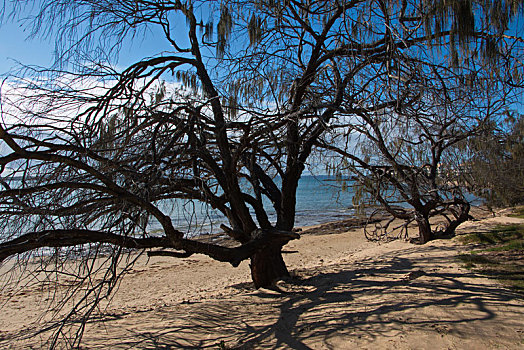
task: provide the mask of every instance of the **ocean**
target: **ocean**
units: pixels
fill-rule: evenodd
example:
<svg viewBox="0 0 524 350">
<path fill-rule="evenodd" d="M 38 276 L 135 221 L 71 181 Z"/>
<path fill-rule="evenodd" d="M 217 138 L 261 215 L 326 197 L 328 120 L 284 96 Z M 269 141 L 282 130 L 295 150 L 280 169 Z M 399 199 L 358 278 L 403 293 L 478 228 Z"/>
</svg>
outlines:
<svg viewBox="0 0 524 350">
<path fill-rule="evenodd" d="M 335 177 L 326 175 L 314 176 L 301 176 L 297 192 L 295 227 L 309 226 L 349 218 L 355 214 L 352 204 L 353 193 L 351 186 L 342 186 L 341 182 L 336 181 Z M 196 202 L 190 201 L 183 202 L 179 201 L 171 201 L 159 206 L 163 211 L 170 215 L 176 228 L 190 236 L 222 232 L 220 224 L 228 224 L 222 214 Z M 264 204 L 271 222 L 276 222 L 276 216 L 269 201 Z M 149 227 L 148 232 L 161 232 L 160 225 L 153 221 Z"/>
<path fill-rule="evenodd" d="M 302 227 L 337 221 L 354 217 L 356 213 L 352 201 L 354 193 L 351 181 L 346 181 L 344 185 L 333 176 L 324 175 L 314 176 L 301 176 L 297 192 L 295 227 Z M 222 232 L 219 225 L 224 224 L 229 225 L 221 213 L 213 210 L 197 202 L 189 201 L 184 202 L 178 201 L 172 201 L 160 206 L 164 213 L 169 214 L 176 229 L 183 232 L 189 237 Z M 270 220 L 272 223 L 276 222 L 276 216 L 268 199 L 264 204 Z M 163 232 L 158 222 L 152 221 L 147 229 L 149 233 Z M 465 193 L 466 199 L 473 205 L 481 205 L 483 201 L 469 193 Z M 398 203 L 396 205 L 407 206 L 407 204 Z M 276 183 L 281 186 L 277 178 Z M 253 211 L 252 216 L 256 217 Z"/>
</svg>

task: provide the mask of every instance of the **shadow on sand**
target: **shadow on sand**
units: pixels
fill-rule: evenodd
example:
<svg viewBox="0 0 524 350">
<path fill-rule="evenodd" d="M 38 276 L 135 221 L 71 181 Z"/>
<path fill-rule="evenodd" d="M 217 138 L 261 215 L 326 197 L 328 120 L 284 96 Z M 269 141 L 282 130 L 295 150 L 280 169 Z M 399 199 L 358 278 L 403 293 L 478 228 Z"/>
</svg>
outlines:
<svg viewBox="0 0 524 350">
<path fill-rule="evenodd" d="M 338 348 L 337 344 L 372 340 L 381 337 L 396 339 L 414 331 L 439 335 L 455 332 L 464 337 L 475 336 L 475 325 L 479 322 L 492 322 L 500 329 L 506 326 L 512 328 L 522 315 L 522 303 L 518 295 L 491 283 L 479 283 L 479 277 L 471 273 L 450 272 L 446 267 L 452 263 L 452 254 L 447 254 L 452 248 L 427 246 L 410 248 L 384 256 L 307 270 L 295 271 L 295 278 L 280 285 L 282 293 L 266 290 L 255 291 L 246 285 L 239 285 L 244 291 L 235 297 L 165 308 L 153 313 L 150 320 L 139 323 L 148 329 L 142 329 L 129 318 L 120 324 L 126 331 L 113 348 L 167 349 L 174 348 L 219 348 L 220 343 L 233 348 L 277 348 L 310 349 L 313 343 L 327 348 Z M 88 335 L 90 347 L 105 342 Z M 110 330 L 111 337 L 119 336 Z M 111 322 L 106 322 L 106 327 L 111 327 Z"/>
<path fill-rule="evenodd" d="M 388 255 L 310 269 L 293 271 L 296 277 L 280 285 L 281 293 L 270 290 L 255 290 L 248 284 L 237 285 L 241 293 L 225 298 L 172 306 L 140 314 L 127 314 L 123 317 L 92 323 L 84 337 L 85 348 L 140 349 L 156 349 L 201 348 L 224 349 L 278 348 L 291 349 L 332 348 L 349 348 L 381 339 L 382 343 L 393 346 L 411 334 L 412 339 L 406 342 L 413 345 L 418 341 L 433 342 L 452 334 L 456 342 L 473 337 L 518 337 L 517 332 L 524 332 L 521 319 L 524 305 L 520 296 L 472 273 L 450 268 L 455 254 L 452 247 L 417 246 L 392 252 Z M 486 322 L 497 334 L 478 334 L 476 327 Z"/>
</svg>

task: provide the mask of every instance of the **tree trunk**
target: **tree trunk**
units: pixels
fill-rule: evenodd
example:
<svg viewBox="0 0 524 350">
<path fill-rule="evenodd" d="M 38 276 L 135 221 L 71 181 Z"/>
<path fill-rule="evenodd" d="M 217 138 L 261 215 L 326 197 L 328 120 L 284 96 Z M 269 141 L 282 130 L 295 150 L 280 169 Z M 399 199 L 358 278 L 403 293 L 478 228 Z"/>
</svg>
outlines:
<svg viewBox="0 0 524 350">
<path fill-rule="evenodd" d="M 431 230 L 431 226 L 429 222 L 429 218 L 426 217 L 422 215 L 418 216 L 417 214 L 416 220 L 419 230 L 419 244 L 424 244 L 426 243 L 433 238 L 432 232 Z"/>
<path fill-rule="evenodd" d="M 252 279 L 256 288 L 273 286 L 275 282 L 289 276 L 289 274 L 281 253 L 282 245 L 270 245 L 255 253 L 251 258 L 251 264 L 250 264 Z"/>
<path fill-rule="evenodd" d="M 454 212 L 455 220 L 450 222 L 443 235 L 446 237 L 452 237 L 455 235 L 455 231 L 458 226 L 469 219 L 470 204 L 466 202 L 459 206 L 459 212 Z"/>
</svg>

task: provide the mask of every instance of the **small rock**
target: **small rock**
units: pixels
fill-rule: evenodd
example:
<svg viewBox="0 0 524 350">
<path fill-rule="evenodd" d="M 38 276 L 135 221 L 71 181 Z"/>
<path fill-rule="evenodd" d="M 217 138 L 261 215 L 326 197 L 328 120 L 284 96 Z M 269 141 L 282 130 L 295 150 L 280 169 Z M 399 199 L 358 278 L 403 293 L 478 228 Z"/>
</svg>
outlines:
<svg viewBox="0 0 524 350">
<path fill-rule="evenodd" d="M 420 270 L 416 270 L 408 273 L 406 279 L 411 280 L 418 278 L 426 274 L 424 271 Z"/>
</svg>

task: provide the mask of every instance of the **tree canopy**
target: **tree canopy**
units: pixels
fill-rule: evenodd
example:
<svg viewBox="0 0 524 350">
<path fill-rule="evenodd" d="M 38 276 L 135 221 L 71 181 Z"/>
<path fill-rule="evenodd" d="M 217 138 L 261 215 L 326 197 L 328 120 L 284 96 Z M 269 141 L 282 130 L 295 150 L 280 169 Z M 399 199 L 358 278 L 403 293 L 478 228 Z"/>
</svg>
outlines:
<svg viewBox="0 0 524 350">
<path fill-rule="evenodd" d="M 490 206 L 512 206 L 524 203 L 524 120 L 522 114 L 515 112 L 506 114 L 506 118 L 497 124 L 492 123 L 477 135 L 468 139 L 467 146 L 471 155 L 467 160 L 468 175 L 465 182 L 472 191 L 480 197 L 485 199 Z"/>
<path fill-rule="evenodd" d="M 0 238 L 0 261 L 21 253 L 27 261 L 37 253 L 66 260 L 79 245 L 92 258 L 103 252 L 113 258 L 108 271 L 130 250 L 165 249 L 160 254 L 183 257 L 198 253 L 235 265 L 249 258 L 255 286 L 268 286 L 289 273 L 281 256 L 282 245 L 299 237 L 294 230 L 297 185 L 306 167 L 316 168 L 317 161 L 343 157 L 334 167 L 350 168 L 377 200 L 399 218 L 418 221 L 423 242 L 427 240 L 429 216 L 450 210 L 456 214 L 450 222 L 451 232 L 467 213 L 468 205 L 450 182 L 436 179 L 455 144 L 472 134 L 514 102 L 523 81 L 523 41 L 513 22 L 523 11 L 523 1 L 424 0 L 314 1 L 181 1 L 43 0 L 28 17 L 33 35 L 56 39 L 56 63 L 50 68 L 26 67 L 6 80 L 2 90 L 1 156 L 2 178 L 0 222 L 5 228 Z M 188 232 L 179 228 L 167 209 L 168 204 L 216 211 L 230 223 L 221 228 L 238 243 L 234 247 L 200 242 L 187 233 L 196 226 L 190 219 Z M 158 33 L 159 53 L 117 69 L 119 47 L 146 31 Z M 101 296 L 110 293 L 119 276 L 108 272 L 108 283 L 95 286 L 74 308 L 66 322 L 81 314 L 90 314 Z M 391 189 L 415 209 L 413 213 L 391 207 L 386 198 Z M 14 17 L 33 9 L 30 1 L 15 1 L 14 12 L 3 15 Z M 161 227 L 160 232 L 151 232 L 151 223 Z M 270 222 L 269 213 L 274 211 L 276 220 Z"/>
</svg>

